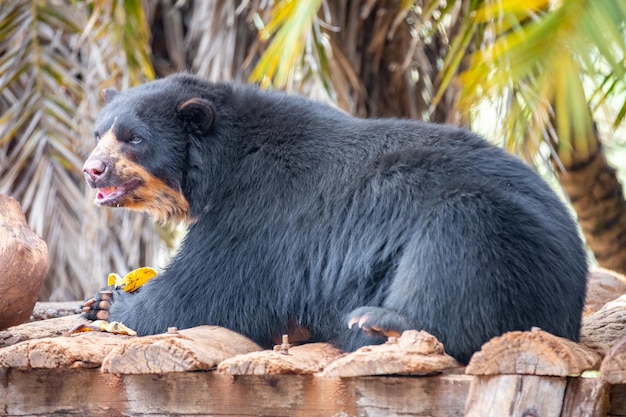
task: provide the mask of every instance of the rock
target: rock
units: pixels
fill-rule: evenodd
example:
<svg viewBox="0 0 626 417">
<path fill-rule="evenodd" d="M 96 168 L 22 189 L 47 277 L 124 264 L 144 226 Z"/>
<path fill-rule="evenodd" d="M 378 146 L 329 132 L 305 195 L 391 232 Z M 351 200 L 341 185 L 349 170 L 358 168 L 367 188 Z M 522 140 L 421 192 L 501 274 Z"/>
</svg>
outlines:
<svg viewBox="0 0 626 417">
<path fill-rule="evenodd" d="M 48 255 L 46 243 L 29 228 L 25 216 L 16 200 L 0 193 L 0 330 L 28 321 L 35 305 L 48 268 Z"/>
</svg>

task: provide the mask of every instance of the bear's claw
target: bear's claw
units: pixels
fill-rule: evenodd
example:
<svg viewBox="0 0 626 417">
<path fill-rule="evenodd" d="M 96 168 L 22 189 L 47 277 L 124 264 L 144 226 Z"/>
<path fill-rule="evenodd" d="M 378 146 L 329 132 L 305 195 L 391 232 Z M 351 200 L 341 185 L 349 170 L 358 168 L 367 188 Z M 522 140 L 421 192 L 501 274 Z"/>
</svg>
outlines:
<svg viewBox="0 0 626 417">
<path fill-rule="evenodd" d="M 348 328 L 353 329 L 355 325 L 364 332 L 372 336 L 399 337 L 403 331 L 413 327 L 409 320 L 397 313 L 387 309 L 378 307 L 368 307 L 359 308 L 355 310 L 350 314 L 348 322 Z"/>
</svg>

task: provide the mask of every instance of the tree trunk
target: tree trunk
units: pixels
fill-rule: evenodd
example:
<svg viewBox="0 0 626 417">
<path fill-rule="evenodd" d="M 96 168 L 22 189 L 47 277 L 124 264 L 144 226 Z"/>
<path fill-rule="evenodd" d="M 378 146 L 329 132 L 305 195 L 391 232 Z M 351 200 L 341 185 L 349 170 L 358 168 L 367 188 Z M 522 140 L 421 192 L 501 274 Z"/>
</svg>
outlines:
<svg viewBox="0 0 626 417">
<path fill-rule="evenodd" d="M 351 88 L 351 106 L 344 106 L 348 112 L 361 117 L 398 117 L 469 126 L 469 117 L 454 107 L 460 93 L 460 87 L 452 85 L 438 104 L 432 107 L 432 100 L 439 87 L 438 75 L 440 66 L 449 50 L 449 42 L 459 30 L 461 20 L 453 17 L 450 24 L 425 36 L 421 17 L 408 10 L 401 12 L 399 2 L 392 0 L 381 0 L 374 2 L 363 0 L 348 2 L 344 0 L 328 4 L 332 17 L 332 24 L 342 30 L 326 32 L 333 44 L 335 53 L 341 53 L 354 71 L 360 88 Z M 452 13 L 459 15 L 467 8 L 468 2 L 463 2 L 463 6 L 455 9 Z"/>
<path fill-rule="evenodd" d="M 565 167 L 565 172 L 559 171 L 558 178 L 576 213 L 588 246 L 593 252 L 598 263 L 603 267 L 626 274 L 626 202 L 624 198 L 623 189 L 617 177 L 615 169 L 609 165 L 606 159 L 602 145 L 597 134 L 589 140 L 590 150 L 589 155 L 582 156 L 575 153 L 571 166 Z"/>
</svg>

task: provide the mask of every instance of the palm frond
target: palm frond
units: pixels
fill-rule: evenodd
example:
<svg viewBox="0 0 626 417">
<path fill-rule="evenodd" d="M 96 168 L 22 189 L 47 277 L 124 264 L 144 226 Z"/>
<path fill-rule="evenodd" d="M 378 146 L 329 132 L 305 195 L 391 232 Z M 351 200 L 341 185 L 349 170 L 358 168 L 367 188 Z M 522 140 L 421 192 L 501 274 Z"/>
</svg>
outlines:
<svg viewBox="0 0 626 417">
<path fill-rule="evenodd" d="M 223 0 L 207 2 L 195 2 L 191 5 L 189 30 L 184 40 L 190 66 L 194 73 L 214 81 L 236 79 L 242 81 L 246 79 L 250 72 L 246 61 L 246 55 L 253 40 L 253 35 L 248 35 L 248 7 L 238 8 L 234 1 Z"/>
<path fill-rule="evenodd" d="M 147 221 L 143 217 L 120 212 L 112 214 L 93 206 L 91 192 L 86 190 L 81 171 L 83 161 L 91 144 L 91 125 L 99 104 L 99 91 L 103 85 L 125 86 L 123 82 L 149 78 L 151 74 L 144 57 L 134 58 L 137 70 L 125 71 L 131 44 L 140 49 L 135 33 L 119 31 L 118 37 L 107 36 L 114 7 L 110 2 L 98 1 L 80 3 L 16 0 L 4 3 L 0 9 L 0 155 L 0 192 L 13 196 L 21 203 L 31 228 L 48 242 L 50 269 L 41 296 L 45 299 L 79 299 L 101 287 L 107 274 L 116 268 L 122 273 L 132 268 L 156 260 L 162 248 L 158 234 L 153 227 L 143 227 Z M 124 6 L 125 25 L 137 25 L 142 14 L 128 8 L 139 4 L 119 2 L 118 8 Z M 124 229 L 132 215 L 132 228 Z M 129 230 L 140 238 L 131 237 Z M 119 44 L 128 45 L 125 51 Z M 142 252 L 136 247 L 146 247 Z"/>
<path fill-rule="evenodd" d="M 66 199 L 70 195 L 82 195 L 81 187 L 74 177 L 68 178 L 68 171 L 80 172 L 81 158 L 73 151 L 68 139 L 77 137 L 74 111 L 82 93 L 74 72 L 79 66 L 76 54 L 68 47 L 67 34 L 77 34 L 80 30 L 75 22 L 81 21 L 72 9 L 59 5 L 52 7 L 45 2 L 31 1 L 7 3 L 4 27 L 0 41 L 0 50 L 10 52 L 3 57 L 0 73 L 0 105 L 3 115 L 0 125 L 0 151 L 10 163 L 0 167 L 0 191 L 16 197 L 26 213 L 30 227 L 48 242 L 50 259 L 62 261 L 60 265 L 51 262 L 51 276 L 62 276 L 65 264 L 73 255 L 69 252 L 78 248 L 72 244 L 78 239 L 69 237 L 79 235 L 83 207 L 73 199 Z M 73 220 L 60 230 L 59 242 L 68 241 L 63 245 L 55 245 L 48 234 L 63 217 Z"/>
<path fill-rule="evenodd" d="M 123 50 L 124 58 L 123 62 L 126 67 L 129 85 L 135 85 L 145 81 L 154 79 L 155 75 L 151 60 L 150 41 L 150 29 L 140 0 L 116 0 L 112 1 L 102 0 L 92 0 L 100 17 L 97 21 L 99 33 L 96 37 L 107 41 L 111 41 Z"/>
<path fill-rule="evenodd" d="M 271 42 L 254 69 L 250 77 L 251 81 L 258 82 L 265 86 L 273 85 L 278 88 L 284 87 L 292 76 L 298 62 L 302 59 L 306 43 L 316 16 L 323 0 L 300 1 L 290 0 L 281 0 L 274 5 L 271 12 L 271 20 L 259 31 L 260 40 L 266 40 L 273 37 Z"/>
<path fill-rule="evenodd" d="M 483 100 L 502 101 L 501 131 L 508 148 L 521 150 L 525 158 L 533 159 L 540 148 L 532 143 L 518 144 L 519 140 L 526 141 L 540 139 L 554 128 L 551 137 L 556 141 L 554 158 L 560 158 L 565 165 L 571 162 L 573 149 L 580 154 L 590 153 L 589 138 L 593 137 L 592 113 L 603 103 L 623 88 L 626 65 L 626 47 L 625 34 L 626 8 L 619 2 L 596 2 L 584 0 L 571 0 L 555 2 L 546 0 L 502 0 L 473 1 L 471 13 L 465 18 L 463 35 L 455 40 L 449 57 L 445 62 L 439 96 L 455 80 L 463 90 L 458 105 L 462 108 L 470 108 Z M 468 36 L 474 32 L 481 34 L 478 50 L 470 56 L 468 68 L 455 79 L 459 64 L 467 55 Z M 625 119 L 626 109 L 622 108 L 614 114 L 613 127 L 618 125 Z"/>
<path fill-rule="evenodd" d="M 465 124 L 466 115 L 459 111 L 449 111 L 450 103 L 455 102 L 458 88 L 450 86 L 438 96 L 438 102 L 433 105 L 433 98 L 441 81 L 435 77 L 450 45 L 449 40 L 460 30 L 459 17 L 466 13 L 468 1 L 462 0 L 448 2 L 411 0 L 396 1 L 390 0 L 366 0 L 330 2 L 326 1 L 307 2 L 294 0 L 276 3 L 271 9 L 266 2 L 252 2 L 250 14 L 260 32 L 259 41 L 254 47 L 254 54 L 260 56 L 250 79 L 268 85 L 300 91 L 324 99 L 317 91 L 325 91 L 327 99 L 353 114 L 364 116 L 388 116 L 418 118 L 442 122 Z M 262 41 L 268 37 L 269 45 Z"/>
</svg>

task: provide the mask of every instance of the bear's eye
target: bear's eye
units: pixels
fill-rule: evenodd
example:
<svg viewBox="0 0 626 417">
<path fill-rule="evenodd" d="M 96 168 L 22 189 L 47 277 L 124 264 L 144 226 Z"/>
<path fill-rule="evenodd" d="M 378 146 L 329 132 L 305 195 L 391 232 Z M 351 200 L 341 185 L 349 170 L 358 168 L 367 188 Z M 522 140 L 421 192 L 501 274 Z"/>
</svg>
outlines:
<svg viewBox="0 0 626 417">
<path fill-rule="evenodd" d="M 141 137 L 133 135 L 129 140 L 128 143 L 133 144 L 140 144 L 143 140 Z"/>
<path fill-rule="evenodd" d="M 100 140 L 100 135 L 98 133 L 94 133 L 94 135 L 95 143 L 98 144 Z"/>
</svg>

